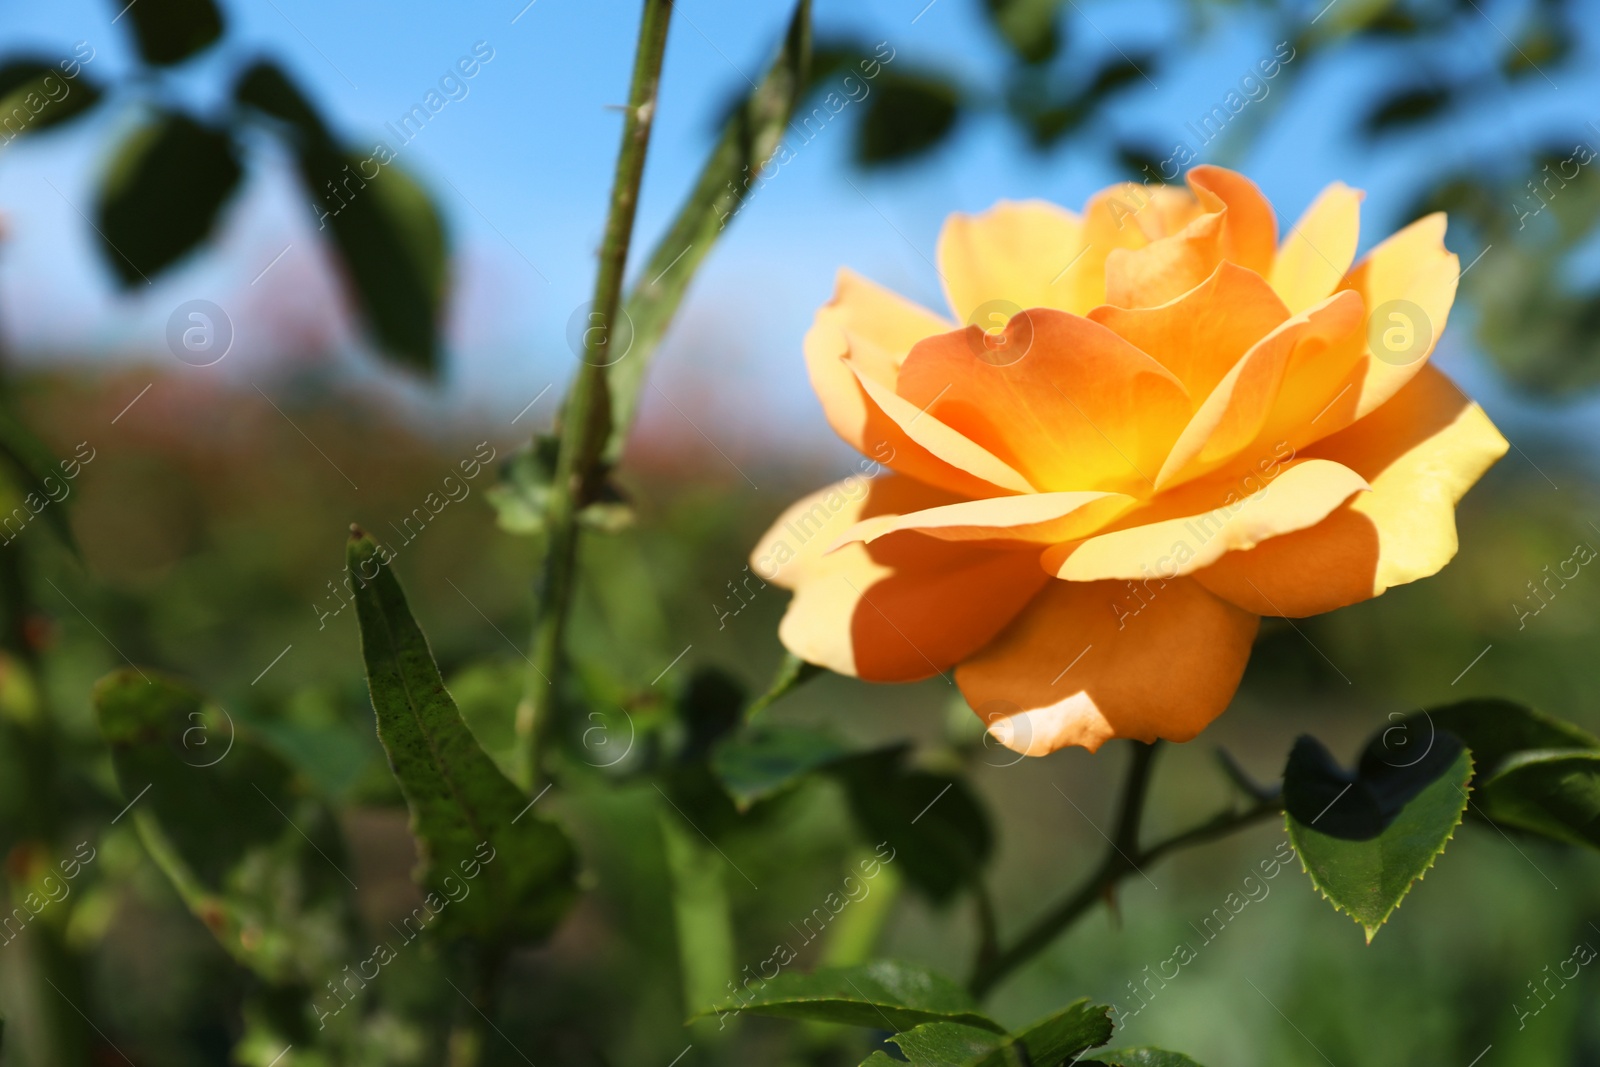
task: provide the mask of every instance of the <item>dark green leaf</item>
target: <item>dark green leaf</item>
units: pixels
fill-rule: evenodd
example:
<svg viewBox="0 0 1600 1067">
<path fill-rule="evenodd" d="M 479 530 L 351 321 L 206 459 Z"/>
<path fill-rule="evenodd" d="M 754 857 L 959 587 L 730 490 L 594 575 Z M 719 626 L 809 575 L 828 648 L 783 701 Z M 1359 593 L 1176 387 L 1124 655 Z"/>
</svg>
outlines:
<svg viewBox="0 0 1600 1067">
<path fill-rule="evenodd" d="M 254 739 L 223 710 L 177 681 L 124 669 L 99 681 L 93 701 L 100 729 L 110 748 L 118 782 L 142 841 L 190 909 L 238 961 L 273 982 L 318 985 L 345 965 L 354 928 L 348 864 L 333 813 L 306 793 L 285 762 Z"/>
<path fill-rule="evenodd" d="M 317 141 L 299 145 L 298 158 L 303 180 L 317 202 L 319 229 L 329 228 L 354 299 L 379 347 L 404 365 L 429 374 L 437 368 L 439 331 L 447 283 L 447 243 L 442 221 L 426 192 L 393 162 L 381 162 L 386 153 L 369 155 L 343 152 Z"/>
<path fill-rule="evenodd" d="M 1202 1067 L 1196 1061 L 1183 1054 L 1153 1048 L 1131 1048 L 1106 1052 L 1097 1052 L 1094 1060 L 1082 1061 L 1084 1067 Z"/>
<path fill-rule="evenodd" d="M 733 730 L 740 722 L 745 701 L 743 685 L 726 672 L 710 667 L 702 667 L 695 670 L 677 700 L 678 713 L 686 728 L 686 737 L 681 756 L 686 759 L 701 759 L 707 755 L 712 745 Z"/>
<path fill-rule="evenodd" d="M 888 1038 L 901 1049 L 912 1067 L 964 1067 L 969 1064 L 987 1064 L 992 1060 L 996 1067 L 1013 1067 L 1003 1050 L 1005 1037 L 988 1029 L 953 1022 L 934 1022 L 922 1024 Z"/>
<path fill-rule="evenodd" d="M 1343 774 L 1318 742 L 1302 736 L 1291 753 L 1283 782 L 1288 834 L 1314 884 L 1337 909 L 1346 912 L 1364 928 L 1369 942 L 1416 881 L 1422 878 L 1450 840 L 1466 809 L 1473 762 L 1468 750 L 1453 735 L 1440 733 L 1420 756 L 1404 749 L 1399 756 L 1380 733 L 1364 751 L 1356 776 Z"/>
<path fill-rule="evenodd" d="M 76 460 L 57 461 L 46 446 L 23 424 L 7 412 L 0 411 L 0 457 L 18 482 L 22 510 L 29 516 L 36 513 L 28 503 L 30 499 L 41 504 L 38 514 L 43 514 L 45 522 L 75 557 L 81 555 L 70 524 L 67 503 L 70 497 L 72 479 L 81 468 Z M 0 543 L 10 543 L 27 524 L 27 520 L 19 519 L 15 508 L 11 515 L 0 516 Z M 9 523 L 16 518 L 22 524 L 14 531 Z M 67 476 L 68 469 L 73 470 L 73 476 Z"/>
<path fill-rule="evenodd" d="M 1113 1029 L 1109 1007 L 1083 998 L 1016 1033 L 1012 1041 L 1022 1044 L 1028 1052 L 1028 1062 L 1034 1067 L 1057 1067 L 1076 1058 L 1087 1050 L 1101 1045 L 1110 1039 Z M 1000 1061 L 984 1062 L 983 1067 L 1001 1067 Z"/>
<path fill-rule="evenodd" d="M 269 60 L 261 60 L 254 63 L 241 74 L 235 84 L 234 95 L 236 100 L 286 124 L 301 138 L 308 142 L 332 143 L 331 134 L 315 107 L 277 64 Z"/>
<path fill-rule="evenodd" d="M 1018 56 L 1026 62 L 1036 64 L 1048 61 L 1058 53 L 1061 43 L 1058 14 L 1063 0 L 985 0 L 985 8 L 996 28 Z"/>
<path fill-rule="evenodd" d="M 1482 782 L 1475 800 L 1476 806 L 1493 821 L 1571 843 L 1600 848 L 1600 751 L 1568 750 L 1525 751 L 1507 759 L 1496 773 Z"/>
<path fill-rule="evenodd" d="M 64 67 L 76 62 L 69 60 L 56 64 L 41 58 L 14 58 L 0 65 L 0 143 L 9 143 L 20 135 L 39 132 L 69 120 L 87 111 L 101 98 L 100 90 L 85 78 L 67 74 Z"/>
<path fill-rule="evenodd" d="M 1364 132 L 1370 137 L 1396 128 L 1416 124 L 1438 115 L 1453 103 L 1455 96 L 1454 90 L 1448 87 L 1430 87 L 1405 89 L 1389 96 L 1369 113 L 1363 121 Z"/>
<path fill-rule="evenodd" d="M 874 92 L 865 101 L 866 112 L 858 128 L 855 150 L 856 162 L 869 167 L 905 162 L 928 152 L 945 139 L 956 123 L 961 101 L 960 93 L 952 83 L 937 74 L 885 70 Z"/>
<path fill-rule="evenodd" d="M 473 935 L 486 945 L 499 946 L 546 937 L 575 899 L 575 852 L 564 831 L 540 814 L 482 750 L 461 719 L 399 585 L 372 538 L 354 532 L 348 548 L 349 575 L 355 588 L 364 659 L 379 735 L 408 804 L 419 851 L 418 881 L 439 898 L 452 898 L 438 907 L 440 933 Z"/>
<path fill-rule="evenodd" d="M 783 659 L 767 691 L 753 701 L 745 711 L 746 721 L 753 721 L 766 709 L 793 690 L 823 673 L 826 669 L 805 661 L 791 653 L 785 652 Z"/>
<path fill-rule="evenodd" d="M 962 779 L 911 768 L 905 765 L 906 749 L 899 747 L 870 753 L 836 764 L 833 770 L 846 787 L 853 814 L 870 842 L 887 842 L 894 851 L 895 862 L 908 879 L 936 903 L 943 903 L 977 878 L 992 849 L 991 832 L 983 809 Z"/>
<path fill-rule="evenodd" d="M 227 133 L 180 114 L 167 112 L 138 128 L 117 148 L 99 190 L 95 213 L 103 250 L 119 281 L 125 285 L 148 280 L 199 246 L 215 228 L 221 208 L 239 184 L 242 173 L 236 147 Z"/>
<path fill-rule="evenodd" d="M 1520 752 L 1539 749 L 1600 749 L 1600 741 L 1579 727 L 1511 701 L 1486 698 L 1468 700 L 1426 711 L 1409 717 L 1385 732 L 1388 747 L 1397 754 L 1405 745 L 1426 746 L 1439 731 L 1451 733 L 1462 740 L 1472 752 L 1477 782 L 1494 774 L 1505 760 Z"/>
<path fill-rule="evenodd" d="M 847 747 L 831 734 L 813 728 L 796 726 L 778 726 L 733 735 L 715 747 L 711 760 L 712 769 L 737 806 L 742 811 L 797 784 L 805 776 L 829 766 L 848 755 Z"/>
<path fill-rule="evenodd" d="M 169 65 L 181 62 L 203 50 L 216 41 L 223 33 L 223 22 L 220 10 L 212 0 L 139 0 L 124 5 L 124 0 L 112 0 L 132 24 L 139 52 L 146 62 L 158 65 Z"/>
<path fill-rule="evenodd" d="M 967 993 L 944 976 L 914 965 L 892 961 L 878 961 L 858 967 L 820 969 L 810 975 L 784 971 L 733 1000 L 725 1002 L 705 1014 L 735 1015 L 742 1011 L 778 1017 L 840 1023 L 879 1029 L 905 1030 L 928 1022 L 952 1022 L 1004 1034 L 1003 1028 L 982 1014 Z"/>
<path fill-rule="evenodd" d="M 650 361 L 699 266 L 755 187 L 751 184 L 788 160 L 779 157 L 783 134 L 809 79 L 811 44 L 811 0 L 798 0 L 780 51 L 763 79 L 726 121 L 720 138 L 668 232 L 655 247 L 622 308 L 633 333 L 628 353 L 609 368 L 608 381 L 611 392 L 612 430 L 603 455 L 607 462 L 615 463 L 621 456 Z"/>
</svg>

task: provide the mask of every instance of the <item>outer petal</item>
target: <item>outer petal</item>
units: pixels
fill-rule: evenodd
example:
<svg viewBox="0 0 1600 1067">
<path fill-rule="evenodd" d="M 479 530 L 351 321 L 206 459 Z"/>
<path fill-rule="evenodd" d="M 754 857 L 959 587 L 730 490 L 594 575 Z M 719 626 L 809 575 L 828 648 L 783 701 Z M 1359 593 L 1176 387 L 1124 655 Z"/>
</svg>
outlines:
<svg viewBox="0 0 1600 1067">
<path fill-rule="evenodd" d="M 946 220 L 939 238 L 936 255 L 949 304 L 958 323 L 991 328 L 989 317 L 977 323 L 972 316 L 988 302 L 1002 302 L 1014 309 L 1033 307 L 1060 307 L 1070 303 L 1079 279 L 1062 275 L 1085 250 L 1084 224 L 1077 215 L 1047 202 L 1032 200 L 1024 202 L 1002 201 L 979 215 L 953 214 Z M 1009 313 L 998 319 L 1002 325 Z"/>
<path fill-rule="evenodd" d="M 1212 165 L 1199 165 L 1188 171 L 1186 179 L 1203 209 L 1207 211 L 1225 211 L 1227 221 L 1220 250 L 1226 259 L 1263 276 L 1271 270 L 1277 247 L 1277 222 L 1272 206 L 1254 182 L 1237 172 Z"/>
<path fill-rule="evenodd" d="M 781 641 L 795 655 L 834 671 L 876 681 L 910 681 L 944 671 L 990 641 L 1050 579 L 1038 569 L 1035 551 L 999 550 L 983 545 L 946 542 L 913 533 L 900 534 L 871 545 L 849 544 L 830 554 L 825 550 L 856 522 L 873 516 L 906 513 L 954 502 L 951 496 L 906 478 L 891 476 L 871 480 L 851 478 L 804 498 L 782 514 L 751 554 L 754 571 L 764 580 L 796 591 L 778 631 Z"/>
<path fill-rule="evenodd" d="M 1366 477 L 1372 488 L 1313 527 L 1265 542 L 1249 552 L 1233 552 L 1194 576 L 1199 582 L 1249 611 L 1298 617 L 1321 613 L 1375 596 L 1394 586 L 1432 575 L 1453 557 L 1457 548 L 1454 512 L 1457 501 L 1509 447 L 1484 413 L 1436 369 L 1427 367 L 1377 412 L 1317 444 L 1310 452 L 1340 462 Z"/>
<path fill-rule="evenodd" d="M 881 516 L 858 522 L 839 541 L 875 542 L 888 534 L 909 530 L 945 540 L 1013 540 L 1044 544 L 1085 537 L 1117 518 L 1138 502 L 1132 497 L 1120 493 L 1086 492 L 1033 493 L 956 503 L 898 516 Z"/>
<path fill-rule="evenodd" d="M 1120 308 L 1107 304 L 1093 309 L 1088 315 L 1160 362 L 1184 384 L 1194 401 L 1203 401 L 1246 352 L 1291 316 L 1281 300 L 1261 275 L 1229 262 L 1222 262 L 1205 282 L 1170 302 L 1149 308 Z"/>
<path fill-rule="evenodd" d="M 1322 301 L 1338 287 L 1353 261 L 1359 238 L 1359 206 L 1364 194 L 1336 181 L 1323 190 L 1286 237 L 1272 268 L 1270 281 L 1293 314 Z"/>
<path fill-rule="evenodd" d="M 1130 582 L 1052 582 L 994 642 L 956 669 L 956 682 L 997 740 L 1019 752 L 1039 756 L 1072 744 L 1094 750 L 1110 738 L 1190 740 L 1227 707 L 1243 674 L 1259 619 L 1211 594 L 1189 578 L 1135 587 Z"/>
<path fill-rule="evenodd" d="M 1159 498 L 1148 507 L 1152 511 L 1178 514 L 1142 522 L 1139 514 L 1127 516 L 1122 529 L 1096 535 L 1076 543 L 1053 546 L 1040 557 L 1045 570 L 1069 581 L 1164 578 L 1192 573 L 1212 564 L 1226 553 L 1251 549 L 1268 540 L 1316 525 L 1369 484 L 1359 474 L 1343 464 L 1325 459 L 1304 459 L 1284 467 L 1269 483 L 1253 492 L 1233 490 L 1205 501 L 1211 506 L 1193 510 L 1183 507 L 1196 492 L 1170 494 L 1177 499 Z M 1195 491 L 1211 487 L 1194 485 Z"/>
<path fill-rule="evenodd" d="M 1008 464 L 1041 491 L 1103 490 L 1147 494 L 1153 476 L 1191 410 L 1186 390 L 1168 370 L 1109 330 L 1085 318 L 1047 309 L 1035 309 L 1013 317 L 1006 330 L 1006 352 L 1026 354 L 1000 366 L 979 357 L 985 351 L 983 335 L 975 326 L 919 342 L 902 366 L 897 392 L 910 403 Z"/>
</svg>

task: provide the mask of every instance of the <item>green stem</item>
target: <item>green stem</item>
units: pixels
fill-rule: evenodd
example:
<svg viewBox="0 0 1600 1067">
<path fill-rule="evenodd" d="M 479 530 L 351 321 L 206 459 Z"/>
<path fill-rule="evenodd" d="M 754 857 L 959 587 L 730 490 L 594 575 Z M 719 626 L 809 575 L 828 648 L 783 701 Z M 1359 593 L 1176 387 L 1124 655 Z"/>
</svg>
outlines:
<svg viewBox="0 0 1600 1067">
<path fill-rule="evenodd" d="M 1078 888 L 1038 919 L 1006 950 L 981 947 L 969 987 L 974 996 L 982 998 L 1005 978 L 1043 950 L 1099 902 L 1110 899 L 1117 884 L 1170 853 L 1228 835 L 1282 810 L 1279 797 L 1259 798 L 1243 810 L 1228 809 L 1199 824 L 1143 848 L 1139 843 L 1139 832 L 1156 746 L 1138 744 L 1124 786 L 1115 834 L 1099 866 Z"/>
<path fill-rule="evenodd" d="M 562 410 L 558 456 L 546 516 L 548 535 L 524 702 L 518 716 L 524 782 L 531 787 L 537 774 L 538 736 L 546 730 L 558 697 L 566 621 L 574 590 L 578 542 L 577 515 L 594 491 L 599 459 L 612 425 L 605 348 L 617 315 L 645 159 L 653 123 L 672 0 L 645 0 L 629 97 L 589 322 L 584 335 L 584 356 Z"/>
</svg>

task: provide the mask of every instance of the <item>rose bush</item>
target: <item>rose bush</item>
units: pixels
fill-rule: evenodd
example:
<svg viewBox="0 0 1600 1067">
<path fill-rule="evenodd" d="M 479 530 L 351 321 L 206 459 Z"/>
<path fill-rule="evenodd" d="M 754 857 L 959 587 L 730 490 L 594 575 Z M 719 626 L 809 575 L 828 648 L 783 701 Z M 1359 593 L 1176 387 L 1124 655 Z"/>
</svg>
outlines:
<svg viewBox="0 0 1600 1067">
<path fill-rule="evenodd" d="M 1337 183 L 1324 190 L 1280 244 L 1274 210 L 1251 181 L 1229 170 L 1202 165 L 1187 174 L 1188 189 L 1118 185 L 1095 195 L 1081 216 L 1044 202 L 1002 203 L 980 216 L 952 215 L 940 236 L 936 258 L 952 318 L 938 316 L 846 270 L 803 343 L 810 376 L 832 427 L 888 474 L 851 478 L 802 499 L 781 515 L 751 555 L 760 576 L 795 592 L 779 630 L 783 643 L 803 660 L 876 682 L 913 681 L 955 668 L 955 682 L 999 742 L 1034 756 L 1072 744 L 1094 749 L 1109 738 L 1189 740 L 1226 708 L 1236 690 L 1262 615 L 1298 617 L 1329 611 L 1437 572 L 1456 552 L 1454 504 L 1508 446 L 1481 410 L 1427 362 L 1454 301 L 1460 264 L 1444 246 L 1445 217 L 1431 214 L 1383 241 L 1355 266 L 1361 193 Z"/>
</svg>

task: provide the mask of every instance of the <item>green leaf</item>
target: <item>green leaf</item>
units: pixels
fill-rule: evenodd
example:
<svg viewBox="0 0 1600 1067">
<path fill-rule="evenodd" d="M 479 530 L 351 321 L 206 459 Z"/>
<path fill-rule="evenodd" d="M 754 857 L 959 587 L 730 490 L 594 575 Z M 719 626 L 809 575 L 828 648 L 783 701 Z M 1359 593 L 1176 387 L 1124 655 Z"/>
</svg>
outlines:
<svg viewBox="0 0 1600 1067">
<path fill-rule="evenodd" d="M 243 173 L 235 144 L 227 133 L 181 114 L 168 112 L 139 127 L 116 149 L 99 190 L 94 212 L 104 254 L 122 285 L 145 282 L 196 248 L 212 233 L 224 204 L 238 186 Z"/>
<path fill-rule="evenodd" d="M 331 144 L 332 138 L 325 123 L 314 106 L 277 64 L 269 60 L 260 60 L 248 67 L 237 79 L 234 89 L 235 100 L 286 124 L 300 137 L 309 142 L 319 141 Z"/>
<path fill-rule="evenodd" d="M 811 52 L 811 0 L 798 0 L 779 53 L 762 80 L 728 117 L 718 142 L 669 230 L 655 247 L 622 308 L 634 334 L 628 354 L 609 368 L 613 428 L 602 457 L 610 464 L 620 460 L 650 362 L 697 269 L 749 195 L 755 179 L 768 172 L 797 103 L 808 83 Z"/>
<path fill-rule="evenodd" d="M 1109 1005 L 1093 1004 L 1087 997 L 1072 1003 L 1014 1035 L 1013 1042 L 1022 1044 L 1027 1050 L 1029 1063 L 1034 1067 L 1056 1067 L 1109 1040 L 1113 1031 Z M 981 1067 L 1001 1067 L 1001 1060 L 990 1060 Z"/>
<path fill-rule="evenodd" d="M 1047 62 L 1059 52 L 1061 41 L 1058 16 L 1063 0 L 985 0 L 985 8 L 996 28 L 1018 56 L 1028 63 L 1037 64 Z"/>
<path fill-rule="evenodd" d="M 1407 718 L 1385 732 L 1390 749 L 1397 751 L 1405 744 L 1426 745 L 1440 731 L 1451 733 L 1461 739 L 1472 752 L 1477 782 L 1494 774 L 1507 759 L 1520 752 L 1543 749 L 1600 749 L 1600 740 L 1576 726 L 1511 701 L 1490 698 L 1469 700 L 1425 711 Z"/>
<path fill-rule="evenodd" d="M 848 1024 L 879 1029 L 906 1030 L 923 1023 L 940 1022 L 958 1023 L 1003 1034 L 1003 1028 L 982 1014 L 967 992 L 940 974 L 911 964 L 882 960 L 858 967 L 821 969 L 809 975 L 785 971 L 747 991 L 751 995 L 724 1002 L 702 1015 L 735 1015 L 742 1011 L 776 1017 Z"/>
<path fill-rule="evenodd" d="M 59 65 L 42 58 L 12 58 L 0 66 L 0 142 L 8 143 L 19 135 L 39 132 L 68 121 L 87 111 L 99 101 L 102 94 L 98 88 L 80 74 L 68 76 L 63 68 L 76 61 L 64 60 Z"/>
<path fill-rule="evenodd" d="M 1600 848 L 1600 751 L 1564 749 L 1522 752 L 1506 760 L 1496 773 L 1482 782 L 1476 793 L 1476 805 L 1492 821 L 1570 843 Z"/>
<path fill-rule="evenodd" d="M 575 899 L 575 851 L 565 832 L 543 816 L 485 754 L 462 721 L 400 587 L 372 538 L 354 530 L 348 548 L 349 573 L 355 590 L 364 660 L 380 738 L 408 804 L 419 851 L 418 881 L 430 891 L 429 906 L 437 912 L 439 933 L 472 935 L 487 947 L 539 940 L 554 928 Z"/>
<path fill-rule="evenodd" d="M 806 776 L 829 766 L 849 755 L 848 748 L 832 734 L 814 728 L 799 726 L 776 726 L 736 734 L 717 744 L 710 760 L 713 771 L 740 811 L 746 811 L 755 804 L 791 788 Z"/>
<path fill-rule="evenodd" d="M 236 960 L 273 983 L 317 986 L 347 963 L 355 931 L 348 863 L 333 812 L 307 793 L 286 763 L 235 723 L 229 714 L 184 684 L 156 675 L 148 678 L 130 668 L 104 677 L 94 689 L 94 705 L 100 730 L 111 749 L 114 770 L 140 838 L 186 904 Z"/>
<path fill-rule="evenodd" d="M 805 661 L 786 651 L 779 667 L 767 691 L 750 703 L 745 712 L 746 721 L 754 721 L 761 713 L 795 689 L 825 672 L 825 668 Z"/>
<path fill-rule="evenodd" d="M 935 1022 L 919 1025 L 887 1039 L 900 1047 L 911 1067 L 962 1067 L 993 1062 L 996 1067 L 1014 1067 L 1004 1051 L 1005 1038 L 991 1030 L 958 1023 Z"/>
<path fill-rule="evenodd" d="M 1343 774 L 1320 743 L 1307 736 L 1297 740 L 1283 776 L 1288 835 L 1313 883 L 1338 910 L 1345 911 L 1364 928 L 1368 942 L 1444 849 L 1466 811 L 1473 761 L 1465 746 L 1452 735 L 1441 733 L 1421 756 L 1406 764 L 1386 742 L 1382 733 L 1367 746 L 1355 775 Z"/>
<path fill-rule="evenodd" d="M 992 850 L 992 836 L 985 811 L 962 779 L 906 766 L 907 747 L 898 746 L 871 752 L 835 764 L 832 771 L 845 785 L 853 814 L 871 842 L 887 841 L 894 851 L 894 860 L 908 880 L 936 903 L 943 903 L 978 877 Z"/>
<path fill-rule="evenodd" d="M 959 113 L 961 95 L 956 86 L 940 75 L 900 71 L 885 71 L 874 91 L 865 101 L 866 112 L 857 130 L 855 157 L 859 164 L 870 167 L 906 162 L 931 150 L 951 133 Z"/>
<path fill-rule="evenodd" d="M 667 804 L 662 804 L 659 819 L 671 882 L 671 896 L 685 1009 L 691 1014 L 721 1000 L 735 975 L 735 944 L 729 899 L 723 877 L 726 860 Z"/>
<path fill-rule="evenodd" d="M 1185 1055 L 1164 1050 L 1149 1048 L 1132 1048 L 1105 1052 L 1097 1052 L 1094 1060 L 1082 1061 L 1083 1067 L 1202 1067 L 1197 1062 Z"/>
<path fill-rule="evenodd" d="M 1424 86 L 1401 90 L 1389 96 L 1370 111 L 1363 121 L 1363 132 L 1369 137 L 1425 122 L 1438 116 L 1455 102 L 1456 91 L 1449 87 Z"/>
<path fill-rule="evenodd" d="M 498 525 L 508 533 L 535 536 L 544 534 L 559 444 L 558 438 L 550 434 L 537 434 L 527 444 L 510 455 L 500 468 L 497 482 L 487 490 L 487 497 L 496 510 Z M 580 525 L 605 533 L 616 533 L 634 524 L 636 516 L 626 497 L 609 479 L 603 479 L 595 499 L 583 505 L 577 514 Z"/>
<path fill-rule="evenodd" d="M 48 448 L 24 425 L 8 412 L 0 411 L 0 458 L 10 470 L 17 481 L 23 505 L 29 514 L 35 513 L 25 502 L 31 497 L 45 502 L 38 513 L 73 555 L 82 558 L 69 521 L 68 503 L 71 491 L 70 482 L 81 467 L 76 459 L 57 461 Z M 10 516 L 0 516 L 0 543 L 8 543 L 19 534 L 5 525 L 5 521 L 15 516 L 15 509 Z M 75 468 L 72 476 L 66 476 L 68 468 Z"/>
<path fill-rule="evenodd" d="M 221 37 L 224 28 L 221 13 L 213 0 L 142 0 L 124 5 L 123 0 L 113 0 L 114 5 L 131 21 L 139 52 L 146 62 L 158 65 L 176 64 L 202 51 Z"/>
</svg>

